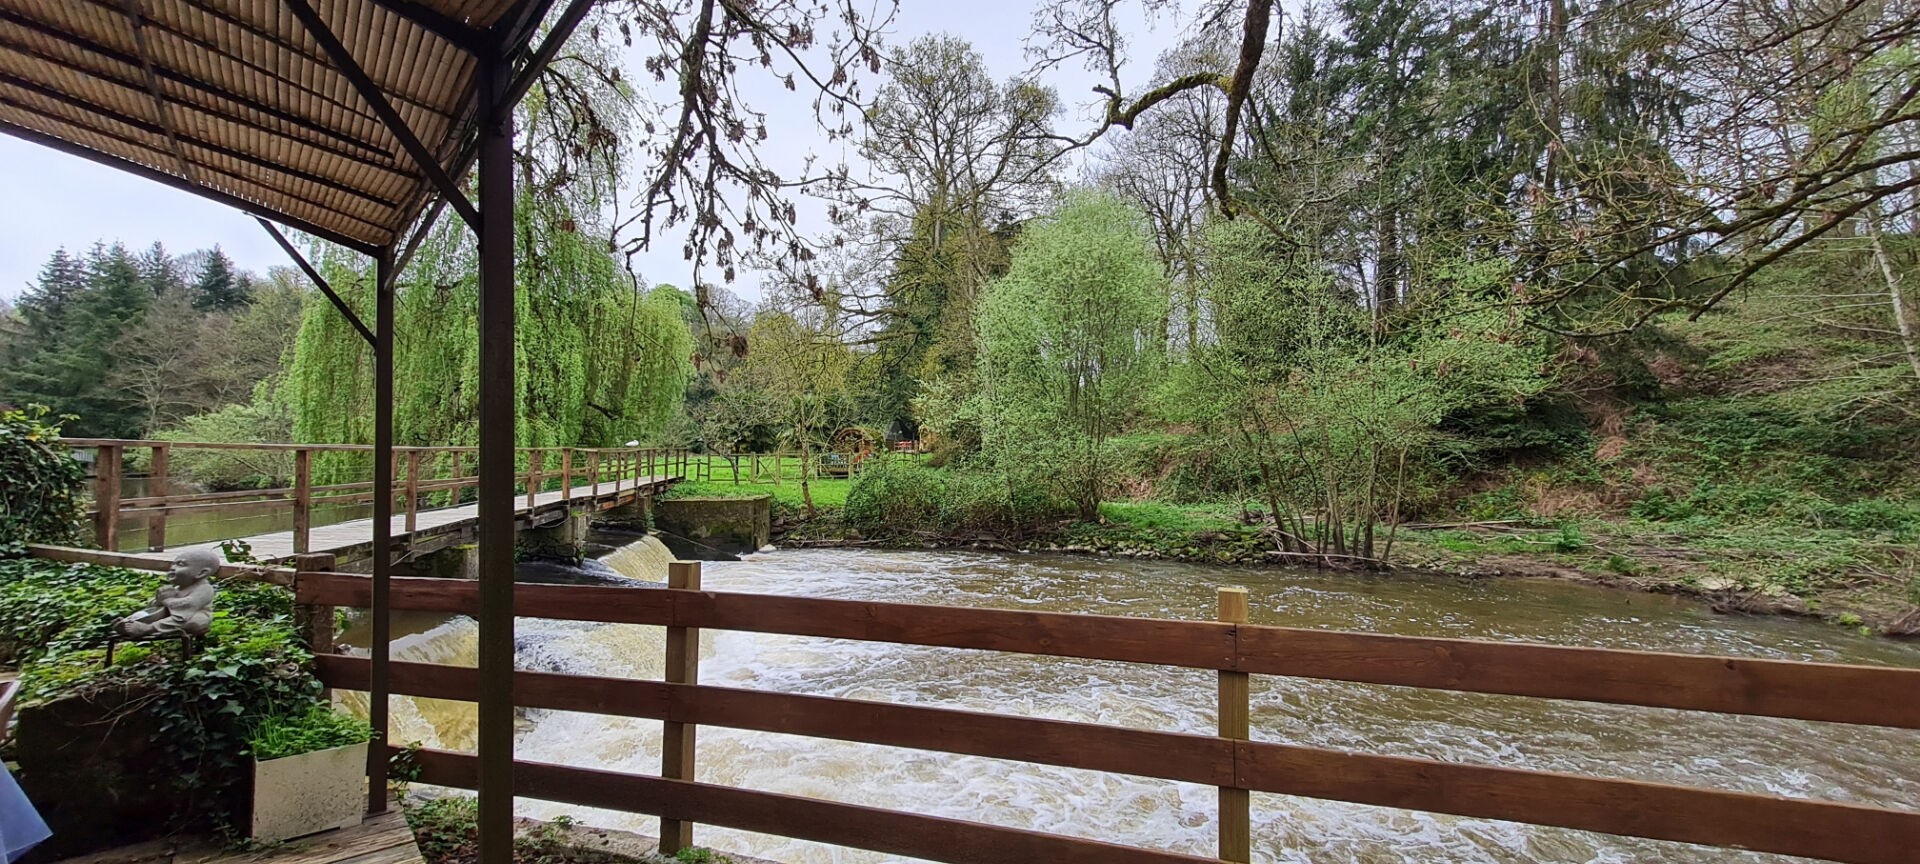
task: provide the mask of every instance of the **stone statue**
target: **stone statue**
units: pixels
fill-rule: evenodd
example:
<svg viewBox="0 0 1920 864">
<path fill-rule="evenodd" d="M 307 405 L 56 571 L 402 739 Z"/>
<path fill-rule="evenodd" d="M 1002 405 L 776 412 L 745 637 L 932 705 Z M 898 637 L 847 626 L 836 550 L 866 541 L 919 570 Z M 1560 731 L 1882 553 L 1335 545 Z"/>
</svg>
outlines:
<svg viewBox="0 0 1920 864">
<path fill-rule="evenodd" d="M 146 639 L 176 637 L 200 637 L 207 634 L 212 620 L 211 605 L 216 591 L 210 580 L 220 567 L 220 558 L 208 549 L 188 549 L 178 554 L 168 573 L 170 582 L 160 588 L 152 604 L 145 609 L 116 621 L 112 629 L 116 637 L 127 639 Z"/>
</svg>

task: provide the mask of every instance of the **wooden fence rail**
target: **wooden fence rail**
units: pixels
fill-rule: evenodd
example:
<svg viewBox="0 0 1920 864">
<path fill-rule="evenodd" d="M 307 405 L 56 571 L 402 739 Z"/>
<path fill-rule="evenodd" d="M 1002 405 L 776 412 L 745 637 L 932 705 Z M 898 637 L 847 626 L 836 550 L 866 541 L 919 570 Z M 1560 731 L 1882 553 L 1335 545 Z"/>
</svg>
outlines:
<svg viewBox="0 0 1920 864">
<path fill-rule="evenodd" d="M 1248 792 L 1268 792 L 1868 864 L 1907 862 L 1920 843 L 1920 812 L 1629 780 L 1456 763 L 1247 740 L 1245 675 L 1265 674 L 1920 729 L 1920 670 L 1307 630 L 1244 624 L 1241 599 L 1223 591 L 1221 621 L 1179 621 L 698 591 L 698 565 L 678 564 L 674 587 L 665 590 L 576 586 L 516 585 L 516 614 L 529 617 L 668 626 L 670 680 L 650 681 L 536 672 L 513 673 L 516 705 L 662 720 L 686 736 L 658 779 L 529 762 L 515 763 L 517 795 L 661 816 L 664 850 L 692 841 L 686 827 L 701 822 L 944 861 L 1194 861 L 1193 857 L 1039 833 L 692 782 L 693 728 L 710 725 L 1008 759 L 1206 784 L 1222 789 L 1221 858 L 1246 861 L 1250 826 L 1226 812 Z M 693 637 L 701 627 L 1212 669 L 1221 671 L 1221 734 L 1204 736 L 948 709 L 698 685 Z M 480 692 L 477 669 L 394 662 L 392 692 L 473 702 Z M 471 613 L 479 601 L 474 583 L 394 578 L 392 608 Z M 368 577 L 303 571 L 296 576 L 296 603 L 366 607 L 372 593 Z M 474 757 L 430 751 L 419 754 L 423 782 L 473 788 Z M 317 670 L 329 687 L 366 688 L 371 664 L 366 659 L 322 655 Z"/>
<path fill-rule="evenodd" d="M 146 521 L 148 550 L 166 549 L 168 518 L 173 515 L 209 515 L 225 517 L 264 513 L 292 513 L 295 554 L 306 552 L 319 507 L 371 503 L 378 494 L 371 480 L 314 485 L 314 459 L 317 454 L 372 454 L 371 445 L 303 444 L 257 444 L 70 438 L 62 440 L 69 448 L 95 451 L 93 504 L 87 515 L 93 524 L 95 544 L 105 551 L 120 551 L 122 524 L 134 517 Z M 614 491 L 686 461 L 684 449 L 548 447 L 518 449 L 516 489 L 531 501 L 538 492 L 560 489 L 567 498 L 577 486 L 611 484 Z M 418 514 L 443 496 L 446 505 L 458 504 L 463 490 L 478 487 L 476 447 L 394 447 L 395 476 L 405 479 L 394 491 L 408 532 L 415 530 Z M 292 485 L 283 487 L 172 494 L 182 451 L 248 452 L 291 461 L 286 467 Z M 126 461 L 144 449 L 148 455 L 147 495 L 129 498 L 124 495 Z"/>
</svg>

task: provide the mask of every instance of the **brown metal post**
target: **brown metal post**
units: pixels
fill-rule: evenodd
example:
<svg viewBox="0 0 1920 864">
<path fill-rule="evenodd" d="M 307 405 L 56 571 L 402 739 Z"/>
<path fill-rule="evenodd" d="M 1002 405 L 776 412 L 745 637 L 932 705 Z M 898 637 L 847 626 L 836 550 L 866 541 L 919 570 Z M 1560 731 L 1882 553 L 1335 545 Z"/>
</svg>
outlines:
<svg viewBox="0 0 1920 864">
<path fill-rule="evenodd" d="M 152 446 L 151 462 L 147 495 L 151 497 L 165 498 L 169 493 L 168 475 L 170 446 L 161 444 Z M 150 551 L 162 551 L 165 547 L 167 512 L 164 505 L 152 513 L 148 523 L 148 546 Z"/>
<path fill-rule="evenodd" d="M 1250 862 L 1250 793 L 1247 789 L 1222 786 L 1218 790 L 1218 857 L 1225 862 Z M 1238 742 L 1250 739 L 1249 674 L 1242 672 L 1221 670 L 1218 674 L 1218 735 Z M 1243 586 L 1218 588 L 1218 620 L 1236 625 L 1248 623 L 1248 592 Z"/>
<path fill-rule="evenodd" d="M 664 681 L 669 684 L 692 685 L 698 683 L 699 647 L 699 629 L 686 627 L 669 627 L 666 632 Z M 667 720 L 663 725 L 661 778 L 669 780 L 695 780 L 695 725 Z M 661 854 L 671 857 L 692 844 L 692 823 L 662 818 L 660 833 Z M 668 566 L 668 588 L 698 591 L 701 587 L 701 564 L 696 561 L 673 561 Z"/>
<path fill-rule="evenodd" d="M 374 814 L 388 810 L 387 786 L 389 715 L 389 669 L 391 645 L 391 608 L 390 604 L 394 467 L 393 433 L 395 334 L 395 277 L 391 247 L 376 256 L 376 316 L 373 484 L 372 576 L 369 702 L 369 719 L 374 732 L 368 751 L 368 811 Z"/>
<path fill-rule="evenodd" d="M 114 445 L 103 445 L 96 448 L 95 469 L 95 544 L 105 551 L 117 551 L 119 513 L 121 497 L 121 447 Z"/>
<path fill-rule="evenodd" d="M 482 217 L 479 233 L 480 275 L 479 326 L 480 366 L 478 543 L 479 547 L 478 756 L 478 839 L 480 864 L 513 864 L 514 655 L 514 519 L 515 375 L 513 109 L 506 101 L 513 69 L 501 45 L 491 45 L 479 52 L 480 110 L 477 175 Z"/>
<path fill-rule="evenodd" d="M 311 488 L 311 450 L 302 448 L 295 451 L 293 498 L 293 551 L 297 554 L 308 553 L 310 546 L 312 492 Z"/>
</svg>

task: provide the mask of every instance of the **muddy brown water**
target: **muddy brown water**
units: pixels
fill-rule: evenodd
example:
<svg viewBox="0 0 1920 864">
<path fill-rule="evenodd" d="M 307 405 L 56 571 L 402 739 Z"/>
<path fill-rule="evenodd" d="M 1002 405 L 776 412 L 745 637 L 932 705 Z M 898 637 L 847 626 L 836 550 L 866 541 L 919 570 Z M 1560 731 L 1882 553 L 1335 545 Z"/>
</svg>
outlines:
<svg viewBox="0 0 1920 864">
<path fill-rule="evenodd" d="M 1219 585 L 1246 585 L 1254 623 L 1404 634 L 1920 667 L 1920 647 L 1866 637 L 1802 620 L 1718 616 L 1689 601 L 1548 581 L 1328 574 L 1049 555 L 810 550 L 774 552 L 705 565 L 704 584 L 714 590 L 1185 619 L 1211 619 Z M 1902 807 L 1920 806 L 1920 733 L 1843 725 L 1257 676 L 1253 680 L 1253 737 L 1339 749 Z M 1214 854 L 1214 788 L 981 758 L 707 727 L 699 730 L 699 780 L 1053 832 L 1208 856 Z M 1212 734 L 1215 676 L 1203 671 L 762 634 L 704 632 L 701 681 L 724 686 L 971 709 L 1150 729 Z M 1276 862 L 1782 862 L 1800 859 L 1258 793 L 1253 798 L 1255 860 Z M 660 764 L 659 722 L 527 709 L 518 732 L 518 758 L 656 775 Z M 523 619 L 516 650 L 521 668 L 658 679 L 663 661 L 661 628 Z M 472 706 L 400 697 L 395 703 L 394 739 L 457 749 L 472 748 Z M 696 843 L 794 863 L 903 861 L 888 855 L 700 826 Z M 421 616 L 397 621 L 396 658 L 472 664 L 475 629 L 470 619 Z M 578 577 L 522 571 L 525 579 L 659 578 L 668 555 L 646 539 L 620 548 Z M 651 833 L 653 818 L 523 800 L 522 813 Z"/>
</svg>

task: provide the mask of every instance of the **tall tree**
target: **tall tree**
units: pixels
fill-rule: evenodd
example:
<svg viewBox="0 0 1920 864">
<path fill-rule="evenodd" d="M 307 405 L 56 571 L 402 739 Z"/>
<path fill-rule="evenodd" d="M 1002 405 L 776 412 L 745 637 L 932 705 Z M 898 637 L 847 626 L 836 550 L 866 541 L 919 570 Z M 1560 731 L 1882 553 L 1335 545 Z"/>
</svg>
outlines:
<svg viewBox="0 0 1920 864">
<path fill-rule="evenodd" d="M 250 300 L 250 288 L 245 277 L 235 272 L 231 261 L 216 244 L 197 277 L 194 286 L 193 308 L 200 311 L 231 311 L 246 305 Z"/>
<path fill-rule="evenodd" d="M 989 286 L 978 310 L 983 449 L 1005 472 L 1050 489 L 1075 505 L 1083 519 L 1095 519 L 1113 466 L 1107 443 L 1139 406 L 1157 368 L 1154 333 L 1164 318 L 1163 277 L 1140 214 L 1109 193 L 1086 191 L 1072 193 L 1058 211 L 1031 224 L 1015 246 L 1009 274 Z"/>
</svg>

